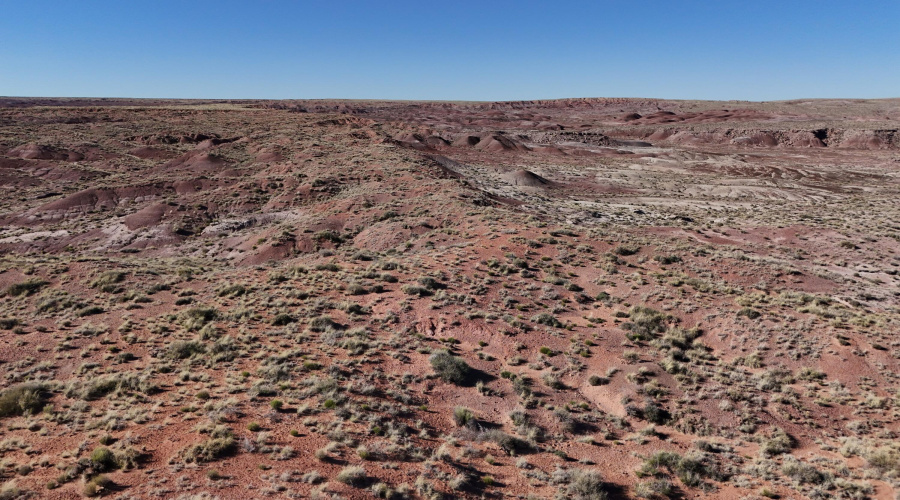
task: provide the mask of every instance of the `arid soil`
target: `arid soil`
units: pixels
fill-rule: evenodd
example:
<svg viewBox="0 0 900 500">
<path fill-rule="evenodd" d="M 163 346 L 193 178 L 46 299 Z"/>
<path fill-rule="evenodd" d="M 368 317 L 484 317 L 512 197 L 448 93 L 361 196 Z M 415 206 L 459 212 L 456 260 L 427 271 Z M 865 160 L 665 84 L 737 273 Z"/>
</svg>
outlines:
<svg viewBox="0 0 900 500">
<path fill-rule="evenodd" d="M 197 101 L 0 98 L 0 498 L 573 498 L 896 498 L 900 487 L 900 100 L 818 100 L 763 103 L 604 99 L 488 103 L 339 101 Z"/>
</svg>

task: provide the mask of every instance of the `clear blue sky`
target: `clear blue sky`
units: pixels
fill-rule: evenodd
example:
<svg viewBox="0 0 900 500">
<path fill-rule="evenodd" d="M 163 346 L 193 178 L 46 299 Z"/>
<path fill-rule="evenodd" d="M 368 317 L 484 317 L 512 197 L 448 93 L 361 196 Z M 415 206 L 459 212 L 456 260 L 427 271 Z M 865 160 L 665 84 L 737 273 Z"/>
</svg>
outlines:
<svg viewBox="0 0 900 500">
<path fill-rule="evenodd" d="M 0 95 L 219 98 L 355 98 L 501 100 L 609 96 L 702 99 L 774 100 L 807 97 L 900 97 L 900 0 L 814 1 L 785 0 L 715 1 L 510 1 L 426 0 L 332 1 L 5 0 L 0 3 Z"/>
</svg>

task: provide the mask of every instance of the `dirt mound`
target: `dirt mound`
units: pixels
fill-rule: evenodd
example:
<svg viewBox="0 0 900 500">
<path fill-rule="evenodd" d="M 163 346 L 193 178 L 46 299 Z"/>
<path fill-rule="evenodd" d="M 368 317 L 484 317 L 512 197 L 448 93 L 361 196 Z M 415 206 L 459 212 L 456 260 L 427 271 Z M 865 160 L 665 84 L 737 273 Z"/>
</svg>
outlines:
<svg viewBox="0 0 900 500">
<path fill-rule="evenodd" d="M 440 155 L 428 156 L 437 163 L 438 171 L 437 173 L 440 178 L 458 178 L 463 177 L 461 173 L 466 169 L 465 165 Z"/>
<path fill-rule="evenodd" d="M 534 126 L 535 129 L 548 131 L 555 130 L 562 130 L 565 128 L 562 124 L 549 122 L 540 122 Z"/>
<path fill-rule="evenodd" d="M 255 159 L 257 163 L 275 163 L 283 161 L 285 158 L 283 154 L 279 151 L 267 150 L 269 151 L 261 151 L 256 155 Z"/>
<path fill-rule="evenodd" d="M 451 147 L 452 142 L 431 131 L 402 131 L 394 134 L 390 139 L 404 146 L 420 150 L 442 150 Z M 375 138 L 367 134 L 367 138 Z M 361 136 L 356 138 L 362 138 Z"/>
<path fill-rule="evenodd" d="M 466 147 L 464 146 L 472 147 L 476 146 L 481 141 L 481 137 L 475 135 L 463 134 L 454 139 L 452 143 L 453 145 L 458 147 L 461 146 Z"/>
<path fill-rule="evenodd" d="M 409 228 L 405 224 L 394 222 L 381 222 L 365 229 L 355 236 L 353 242 L 357 247 L 374 251 L 383 251 L 400 246 L 404 242 L 408 240 L 412 234 Z"/>
<path fill-rule="evenodd" d="M 547 188 L 553 186 L 552 182 L 528 170 L 520 168 L 504 175 L 505 180 L 516 186 L 539 188 Z"/>
<path fill-rule="evenodd" d="M 674 112 L 666 111 L 661 111 L 643 117 L 639 119 L 642 123 L 651 124 L 673 123 L 683 121 L 684 117 L 678 117 Z"/>
<path fill-rule="evenodd" d="M 676 132 L 672 129 L 657 129 L 645 137 L 651 141 L 661 141 L 666 140 Z"/>
<path fill-rule="evenodd" d="M 433 149 L 442 149 L 450 146 L 451 143 L 445 139 L 441 137 L 432 135 L 432 136 L 425 137 L 422 141 L 425 145 Z"/>
<path fill-rule="evenodd" d="M 145 207 L 137 212 L 128 216 L 124 217 L 123 221 L 130 230 L 135 230 L 140 228 L 156 226 L 162 221 L 167 213 L 176 210 L 172 206 L 162 203 L 155 203 Z"/>
<path fill-rule="evenodd" d="M 226 166 L 226 161 L 220 157 L 209 153 L 201 152 L 200 153 L 192 152 L 175 159 L 162 165 L 163 169 L 171 170 L 178 169 L 185 169 L 196 172 L 215 170 L 219 170 Z"/>
<path fill-rule="evenodd" d="M 7 152 L 7 156 L 25 159 L 51 160 L 64 161 L 79 161 L 84 159 L 84 155 L 76 152 L 58 148 L 52 146 L 33 143 L 29 143 L 18 146 L 12 149 Z"/>
<path fill-rule="evenodd" d="M 149 185 L 118 188 L 89 188 L 57 200 L 50 202 L 35 209 L 37 213 L 80 211 L 100 210 L 113 208 L 123 201 L 129 201 L 140 202 L 160 195 L 171 190 L 171 187 L 159 185 Z"/>
<path fill-rule="evenodd" d="M 159 160 L 172 158 L 174 155 L 170 152 L 166 150 L 147 146 L 143 146 L 130 150 L 129 153 L 133 156 L 144 159 L 152 159 Z"/>
<path fill-rule="evenodd" d="M 482 135 L 480 140 L 473 148 L 484 151 L 496 152 L 507 151 L 526 151 L 529 149 L 522 144 L 504 135 L 494 133 Z"/>
</svg>

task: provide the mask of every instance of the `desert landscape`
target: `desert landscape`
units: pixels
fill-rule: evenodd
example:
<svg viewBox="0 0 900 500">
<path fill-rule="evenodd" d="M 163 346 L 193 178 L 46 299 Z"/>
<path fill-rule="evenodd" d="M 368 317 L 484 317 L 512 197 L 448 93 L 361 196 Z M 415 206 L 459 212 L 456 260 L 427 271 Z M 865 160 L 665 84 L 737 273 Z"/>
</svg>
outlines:
<svg viewBox="0 0 900 500">
<path fill-rule="evenodd" d="M 356 499 L 549 498 L 896 499 L 900 486 L 900 99 L 754 102 L 600 98 L 505 102 L 0 98 L 0 498 Z"/>
</svg>

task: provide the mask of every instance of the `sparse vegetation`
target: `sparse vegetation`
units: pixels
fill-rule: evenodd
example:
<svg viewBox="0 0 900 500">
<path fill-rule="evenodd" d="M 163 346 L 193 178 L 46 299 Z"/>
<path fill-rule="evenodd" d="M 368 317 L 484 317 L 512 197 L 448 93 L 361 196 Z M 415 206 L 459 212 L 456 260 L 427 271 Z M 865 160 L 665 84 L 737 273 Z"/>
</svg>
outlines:
<svg viewBox="0 0 900 500">
<path fill-rule="evenodd" d="M 1 499 L 58 495 L 131 498 L 302 497 L 454 498 L 524 496 L 565 499 L 705 497 L 874 498 L 900 485 L 900 448 L 895 443 L 900 352 L 897 286 L 900 282 L 895 183 L 887 168 L 897 137 L 881 136 L 878 151 L 838 145 L 848 136 L 871 132 L 872 113 L 844 128 L 819 123 L 823 103 L 803 103 L 801 116 L 827 146 L 796 149 L 805 121 L 768 122 L 776 148 L 755 143 L 763 132 L 741 123 L 745 109 L 763 110 L 754 121 L 801 104 L 785 103 L 718 103 L 658 101 L 659 108 L 679 113 L 622 120 L 612 111 L 636 107 L 626 99 L 499 104 L 246 101 L 124 105 L 0 106 L 0 156 L 10 161 L 9 178 L 28 174 L 0 202 L 4 218 L 0 257 L 0 456 Z M 654 147 L 629 145 L 628 140 L 652 141 Z"/>
</svg>

